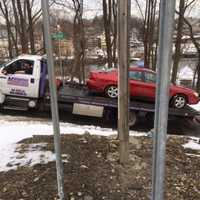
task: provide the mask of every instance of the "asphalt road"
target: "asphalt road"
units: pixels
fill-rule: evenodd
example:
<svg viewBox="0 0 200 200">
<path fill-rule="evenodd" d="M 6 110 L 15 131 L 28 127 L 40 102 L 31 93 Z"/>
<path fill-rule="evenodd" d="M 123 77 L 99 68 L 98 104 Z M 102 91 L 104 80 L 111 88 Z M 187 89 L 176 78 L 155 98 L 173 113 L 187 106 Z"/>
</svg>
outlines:
<svg viewBox="0 0 200 200">
<path fill-rule="evenodd" d="M 169 120 L 168 123 L 168 134 L 180 135 L 184 135 L 200 137 L 200 124 L 196 124 L 186 118 L 174 118 L 176 119 Z M 4 110 L 0 112 L 0 120 L 11 121 L 47 121 L 47 122 L 51 121 L 51 117 L 50 113 L 46 112 L 40 113 L 42 112 L 26 112 L 18 111 Z M 71 113 L 60 113 L 60 121 L 62 122 L 66 122 L 75 124 L 80 125 L 91 125 L 98 126 L 106 128 L 110 128 L 117 129 L 116 122 L 112 122 L 92 117 L 78 116 L 70 114 Z M 146 132 L 150 131 L 153 127 L 153 119 L 147 119 L 143 117 L 140 117 L 134 127 L 131 127 L 132 130 Z"/>
</svg>

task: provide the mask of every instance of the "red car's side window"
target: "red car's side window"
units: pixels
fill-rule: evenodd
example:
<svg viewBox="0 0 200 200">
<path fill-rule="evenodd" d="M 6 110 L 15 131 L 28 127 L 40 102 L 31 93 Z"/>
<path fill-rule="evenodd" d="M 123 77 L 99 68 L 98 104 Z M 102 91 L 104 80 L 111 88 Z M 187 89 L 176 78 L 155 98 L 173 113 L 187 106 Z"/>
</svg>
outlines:
<svg viewBox="0 0 200 200">
<path fill-rule="evenodd" d="M 130 80 L 132 80 L 143 81 L 143 77 L 142 72 L 138 71 L 129 71 L 129 76 Z"/>
<path fill-rule="evenodd" d="M 156 74 L 149 72 L 145 72 L 144 74 L 145 82 L 152 83 L 156 83 Z"/>
</svg>

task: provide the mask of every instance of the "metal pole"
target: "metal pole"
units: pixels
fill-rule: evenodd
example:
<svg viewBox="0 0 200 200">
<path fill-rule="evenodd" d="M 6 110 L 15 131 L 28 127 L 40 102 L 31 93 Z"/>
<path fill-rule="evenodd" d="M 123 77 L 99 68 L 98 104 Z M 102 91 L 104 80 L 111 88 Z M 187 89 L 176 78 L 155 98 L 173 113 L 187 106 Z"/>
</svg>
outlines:
<svg viewBox="0 0 200 200">
<path fill-rule="evenodd" d="M 154 145 L 153 160 L 152 195 L 152 200 L 163 200 L 164 187 L 165 167 L 166 140 L 167 130 L 168 115 L 169 99 L 169 91 L 170 75 L 172 60 L 172 43 L 174 19 L 175 7 L 175 0 L 161 0 L 160 5 L 160 19 L 159 42 L 158 57 L 157 64 L 158 70 L 157 74 L 158 76 L 157 81 L 156 104 L 155 112 L 154 131 Z"/>
<path fill-rule="evenodd" d="M 128 75 L 129 67 L 129 25 L 128 20 L 130 16 L 130 0 L 118 0 L 118 58 L 119 62 L 118 71 L 118 88 L 119 92 L 118 103 L 118 133 L 120 141 L 120 163 L 124 164 L 128 162 L 129 153 L 128 155 L 129 147 L 129 73 Z"/>
<path fill-rule="evenodd" d="M 57 180 L 58 188 L 58 192 L 60 200 L 64 200 L 63 176 L 63 169 L 61 157 L 60 136 L 59 116 L 58 113 L 57 94 L 55 81 L 54 64 L 53 59 L 52 44 L 50 30 L 49 9 L 49 0 L 41 0 L 42 9 L 43 17 L 44 28 L 45 42 L 47 55 L 48 69 L 48 73 L 49 83 L 51 98 L 51 108 L 53 124 L 54 134 L 54 142 L 56 157 Z"/>
<path fill-rule="evenodd" d="M 59 49 L 59 61 L 61 76 L 63 82 L 64 80 L 64 75 L 62 63 L 61 54 L 61 39 L 58 40 L 59 45 L 58 43 Z"/>
</svg>

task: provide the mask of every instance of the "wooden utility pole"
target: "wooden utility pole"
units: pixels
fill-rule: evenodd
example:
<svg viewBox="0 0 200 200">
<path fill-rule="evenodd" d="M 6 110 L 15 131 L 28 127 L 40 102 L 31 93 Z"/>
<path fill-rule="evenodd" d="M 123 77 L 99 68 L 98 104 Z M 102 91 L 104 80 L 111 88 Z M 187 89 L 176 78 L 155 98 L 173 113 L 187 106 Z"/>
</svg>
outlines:
<svg viewBox="0 0 200 200">
<path fill-rule="evenodd" d="M 129 76 L 128 72 L 129 68 L 129 23 L 128 23 L 130 16 L 130 0 L 118 0 L 118 57 L 119 61 L 118 72 L 118 88 L 119 92 L 118 103 L 118 133 L 120 141 L 120 164 L 124 164 L 128 162 L 129 153 L 128 155 L 129 147 Z"/>
</svg>

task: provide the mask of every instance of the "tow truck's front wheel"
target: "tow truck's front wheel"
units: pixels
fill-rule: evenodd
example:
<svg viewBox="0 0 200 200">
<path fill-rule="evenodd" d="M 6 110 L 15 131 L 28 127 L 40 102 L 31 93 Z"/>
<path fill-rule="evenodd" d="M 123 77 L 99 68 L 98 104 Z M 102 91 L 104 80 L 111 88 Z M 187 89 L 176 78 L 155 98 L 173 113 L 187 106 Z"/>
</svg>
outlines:
<svg viewBox="0 0 200 200">
<path fill-rule="evenodd" d="M 105 90 L 105 95 L 110 98 L 114 99 L 118 97 L 118 87 L 114 85 L 110 85 L 112 86 L 108 86 Z"/>
<path fill-rule="evenodd" d="M 172 100 L 172 106 L 176 108 L 180 109 L 185 107 L 187 103 L 187 100 L 185 96 L 183 95 L 179 95 L 179 94 L 175 96 L 174 96 Z"/>
<path fill-rule="evenodd" d="M 5 95 L 3 95 L 0 91 L 0 105 L 4 103 L 5 99 Z"/>
</svg>

